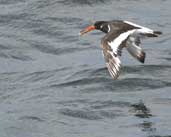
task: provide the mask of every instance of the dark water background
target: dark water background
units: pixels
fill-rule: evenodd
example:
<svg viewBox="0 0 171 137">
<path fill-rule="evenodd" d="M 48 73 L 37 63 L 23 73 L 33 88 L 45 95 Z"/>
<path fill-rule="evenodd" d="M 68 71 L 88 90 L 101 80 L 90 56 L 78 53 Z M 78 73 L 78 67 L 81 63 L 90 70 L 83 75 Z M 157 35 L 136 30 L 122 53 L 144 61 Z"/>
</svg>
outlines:
<svg viewBox="0 0 171 137">
<path fill-rule="evenodd" d="M 171 136 L 171 0 L 0 0 L 0 137 L 167 137 Z M 143 46 L 147 54 L 146 63 L 143 65 L 135 60 L 125 52 L 122 58 L 123 68 L 119 80 L 113 81 L 106 70 L 104 61 L 100 47 L 100 39 L 105 35 L 96 31 L 82 37 L 78 37 L 78 32 L 93 21 L 98 20 L 111 20 L 113 19 L 122 19 L 132 21 L 150 28 L 163 31 L 163 35 L 158 38 L 150 39 L 143 41 Z"/>
</svg>

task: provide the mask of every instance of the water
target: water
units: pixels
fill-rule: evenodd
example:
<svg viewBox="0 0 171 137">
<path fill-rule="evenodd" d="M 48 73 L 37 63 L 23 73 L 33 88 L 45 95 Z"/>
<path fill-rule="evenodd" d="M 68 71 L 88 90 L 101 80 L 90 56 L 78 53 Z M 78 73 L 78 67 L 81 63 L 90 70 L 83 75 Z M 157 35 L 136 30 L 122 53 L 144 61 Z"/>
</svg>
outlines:
<svg viewBox="0 0 171 137">
<path fill-rule="evenodd" d="M 0 103 L 0 136 L 3 137 L 115 137 L 167 137 L 171 136 L 171 111 L 170 107 L 171 101 L 171 49 L 170 45 L 171 41 L 171 12 L 170 8 L 171 4 L 171 0 L 129 0 L 127 1 L 121 0 L 45 0 L 0 0 Z M 125 52 L 122 58 L 123 69 L 121 75 L 118 80 L 113 81 L 106 69 L 100 46 L 100 39 L 105 35 L 96 31 L 82 37 L 78 37 L 78 32 L 93 21 L 98 20 L 111 20 L 114 19 L 122 19 L 131 21 L 163 32 L 162 37 L 144 40 L 142 45 L 147 54 L 146 63 L 142 65 Z"/>
</svg>

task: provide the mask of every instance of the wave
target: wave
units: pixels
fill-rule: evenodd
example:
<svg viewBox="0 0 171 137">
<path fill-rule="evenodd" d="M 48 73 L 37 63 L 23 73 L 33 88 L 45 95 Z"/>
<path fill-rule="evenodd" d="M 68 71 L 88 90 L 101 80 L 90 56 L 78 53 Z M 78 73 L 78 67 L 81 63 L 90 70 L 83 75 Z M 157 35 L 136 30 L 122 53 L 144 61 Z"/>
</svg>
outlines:
<svg viewBox="0 0 171 137">
<path fill-rule="evenodd" d="M 130 103 L 128 102 L 124 102 L 118 101 L 120 102 L 110 100 L 104 101 L 95 101 L 77 100 L 73 100 L 75 101 L 59 102 L 57 102 L 65 107 L 69 106 L 71 108 L 63 108 L 59 109 L 59 112 L 64 115 L 71 117 L 84 119 L 89 120 L 98 120 L 107 118 L 108 119 L 113 119 L 117 117 L 121 117 L 125 116 L 124 112 L 122 110 L 114 109 L 115 107 L 119 108 L 118 107 L 126 108 L 124 107 L 130 107 Z M 83 104 L 82 105 L 84 104 L 85 108 L 79 109 L 79 105 Z M 72 106 L 78 105 L 77 108 L 77 109 L 72 108 Z"/>
<path fill-rule="evenodd" d="M 1 0 L 0 3 L 0 4 L 5 5 L 14 4 L 23 2 L 22 3 L 26 2 L 24 1 L 26 0 Z"/>
<path fill-rule="evenodd" d="M 89 5 L 90 6 L 100 4 L 104 4 L 110 1 L 108 0 L 69 0 L 71 1 L 65 0 L 61 0 L 59 1 L 58 2 L 58 3 L 62 3 L 61 4 L 73 6 L 78 5 Z"/>
<path fill-rule="evenodd" d="M 39 44 L 32 44 L 31 47 L 41 52 L 55 55 L 65 55 L 71 53 L 69 54 L 76 52 L 82 51 L 90 49 L 90 47 L 83 47 L 85 48 L 81 47 L 67 47 L 69 48 L 63 47 L 56 47 L 51 45 Z"/>
<path fill-rule="evenodd" d="M 84 91 L 93 91 L 91 90 L 97 91 L 102 91 L 100 90 L 108 91 L 112 91 L 110 92 L 117 91 L 121 92 L 130 91 L 139 91 L 147 89 L 154 89 L 167 87 L 171 87 L 171 82 L 164 81 L 155 79 L 145 78 L 127 78 L 121 79 L 114 81 L 112 79 L 103 77 L 99 77 L 97 78 L 82 78 L 77 80 L 65 82 L 65 83 L 51 85 L 50 87 L 53 88 L 60 88 L 73 87 L 82 88 L 83 85 L 84 87 Z"/>
<path fill-rule="evenodd" d="M 49 21 L 61 23 L 71 25 L 69 24 L 77 23 L 83 21 L 83 19 L 74 17 L 49 17 L 45 18 L 45 20 L 49 20 Z"/>
<path fill-rule="evenodd" d="M 45 121 L 41 118 L 36 116 L 23 116 L 18 119 L 24 121 L 26 120 L 29 120 L 38 122 L 42 122 Z"/>
<path fill-rule="evenodd" d="M 32 61 L 33 60 L 32 57 L 29 56 L 24 54 L 21 52 L 8 51 L 4 51 L 2 52 L 1 50 L 0 54 L 0 58 L 11 59 L 13 59 L 23 61 Z"/>
<path fill-rule="evenodd" d="M 63 102 L 65 101 L 59 102 L 57 103 L 61 105 L 64 107 L 70 107 L 68 108 L 63 108 L 59 109 L 59 112 L 64 115 L 71 117 L 79 118 L 83 119 L 94 120 L 98 120 L 107 118 L 108 119 L 113 119 L 117 117 L 121 117 L 125 116 L 124 111 L 129 111 L 130 114 L 136 116 L 134 117 L 143 118 L 149 118 L 153 116 L 150 111 L 150 110 L 142 101 L 138 103 L 132 104 L 130 102 L 114 101 L 110 100 L 102 101 L 97 100 L 99 101 L 77 100 L 71 100 L 73 101 L 69 101 Z M 85 106 L 85 108 L 79 108 L 79 104 L 81 106 Z M 77 106 L 77 109 L 75 109 L 75 106 Z M 73 105 L 73 109 L 72 107 Z M 119 108 L 121 109 L 118 109 Z"/>
<path fill-rule="evenodd" d="M 61 88 L 72 87 L 76 87 L 80 89 L 84 88 L 84 91 L 93 91 L 91 90 L 98 91 L 112 91 L 110 92 L 117 91 L 121 92 L 130 91 L 139 91 L 147 89 L 154 89 L 167 87 L 171 87 L 171 82 L 167 79 L 165 80 L 161 78 L 169 69 L 170 71 L 171 66 L 154 65 L 151 65 L 147 66 L 142 66 L 132 67 L 128 66 L 123 68 L 123 72 L 118 80 L 113 80 L 108 73 L 106 68 L 102 68 L 95 70 L 88 69 L 82 70 L 73 74 L 67 79 L 60 83 L 56 84 L 53 84 L 49 87 L 54 88 Z M 155 76 L 158 75 L 158 78 Z"/>
</svg>

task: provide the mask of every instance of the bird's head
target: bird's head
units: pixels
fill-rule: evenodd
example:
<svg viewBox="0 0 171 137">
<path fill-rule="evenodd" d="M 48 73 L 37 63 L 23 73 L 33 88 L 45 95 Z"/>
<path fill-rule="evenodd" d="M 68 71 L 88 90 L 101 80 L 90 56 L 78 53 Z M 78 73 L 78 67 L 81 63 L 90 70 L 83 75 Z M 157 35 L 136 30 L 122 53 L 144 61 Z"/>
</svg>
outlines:
<svg viewBox="0 0 171 137">
<path fill-rule="evenodd" d="M 96 29 L 97 30 L 99 30 L 105 33 L 108 33 L 109 32 L 108 23 L 105 21 L 97 21 L 92 25 L 91 25 L 80 31 L 80 35 L 82 35 L 86 33 Z"/>
</svg>

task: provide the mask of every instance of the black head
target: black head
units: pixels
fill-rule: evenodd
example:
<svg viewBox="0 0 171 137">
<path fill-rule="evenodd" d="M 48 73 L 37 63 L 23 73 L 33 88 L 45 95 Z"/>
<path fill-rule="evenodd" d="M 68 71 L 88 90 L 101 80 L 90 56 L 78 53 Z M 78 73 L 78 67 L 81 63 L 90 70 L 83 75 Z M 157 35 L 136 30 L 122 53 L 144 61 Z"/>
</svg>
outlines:
<svg viewBox="0 0 171 137">
<path fill-rule="evenodd" d="M 94 25 L 97 30 L 101 30 L 103 32 L 108 33 L 108 28 L 109 30 L 108 25 L 109 25 L 108 22 L 104 21 L 96 21 Z"/>
<path fill-rule="evenodd" d="M 79 34 L 82 35 L 93 30 L 96 30 L 94 29 L 100 30 L 105 33 L 108 33 L 110 28 L 109 27 L 109 23 L 106 21 L 96 21 L 94 24 L 94 25 L 87 26 L 85 29 L 81 30 Z"/>
</svg>

